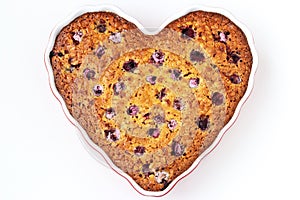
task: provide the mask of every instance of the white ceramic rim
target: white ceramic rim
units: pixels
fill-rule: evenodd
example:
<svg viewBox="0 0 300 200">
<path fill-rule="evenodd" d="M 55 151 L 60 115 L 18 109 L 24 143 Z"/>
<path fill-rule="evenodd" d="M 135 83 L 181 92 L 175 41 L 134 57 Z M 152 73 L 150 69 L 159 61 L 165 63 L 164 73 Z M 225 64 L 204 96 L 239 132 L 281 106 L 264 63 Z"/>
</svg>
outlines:
<svg viewBox="0 0 300 200">
<path fill-rule="evenodd" d="M 223 9 L 215 7 L 209 7 L 201 5 L 196 5 L 188 7 L 170 17 L 154 31 L 149 31 L 136 19 L 126 14 L 120 9 L 113 5 L 89 5 L 81 7 L 72 13 L 64 20 L 57 24 L 50 35 L 48 45 L 45 51 L 44 58 L 45 63 L 48 73 L 48 77 L 51 90 L 54 95 L 60 103 L 64 112 L 64 113 L 69 120 L 79 131 L 79 136 L 86 150 L 98 161 L 102 164 L 104 158 L 105 163 L 111 167 L 114 171 L 126 179 L 133 187 L 137 192 L 145 196 L 149 196 L 160 197 L 165 195 L 170 192 L 179 181 L 188 175 L 199 165 L 200 161 L 210 153 L 219 143 L 227 130 L 233 125 L 237 118 L 242 107 L 250 95 L 254 85 L 254 76 L 256 72 L 258 64 L 258 58 L 254 44 L 254 41 L 251 33 L 247 27 L 233 16 L 231 13 Z M 106 11 L 112 12 L 135 24 L 144 34 L 153 35 L 158 33 L 171 22 L 189 13 L 198 10 L 217 13 L 224 15 L 234 23 L 242 30 L 247 38 L 253 58 L 253 62 L 246 92 L 238 104 L 233 116 L 229 122 L 225 125 L 209 148 L 204 151 L 185 172 L 172 181 L 170 185 L 163 191 L 153 192 L 142 189 L 132 178 L 117 167 L 113 163 L 101 148 L 92 142 L 85 131 L 81 126 L 70 114 L 62 97 L 59 93 L 55 85 L 54 77 L 52 68 L 49 57 L 49 54 L 53 47 L 56 37 L 64 26 L 68 24 L 77 17 L 87 12 Z"/>
</svg>

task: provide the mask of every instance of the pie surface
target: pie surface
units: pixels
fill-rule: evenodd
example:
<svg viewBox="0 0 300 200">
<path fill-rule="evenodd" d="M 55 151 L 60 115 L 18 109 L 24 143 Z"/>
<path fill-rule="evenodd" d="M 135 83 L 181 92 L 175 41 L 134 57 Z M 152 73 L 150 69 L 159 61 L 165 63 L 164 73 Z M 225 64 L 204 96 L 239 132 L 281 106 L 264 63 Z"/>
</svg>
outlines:
<svg viewBox="0 0 300 200">
<path fill-rule="evenodd" d="M 212 143 L 218 135 L 220 131 L 232 117 L 239 102 L 247 89 L 252 63 L 252 55 L 245 35 L 234 23 L 224 16 L 216 13 L 200 11 L 194 11 L 172 22 L 156 35 L 146 35 L 132 23 L 111 12 L 96 12 L 86 13 L 78 17 L 63 28 L 57 36 L 52 50 L 49 55 L 57 89 L 64 100 L 70 113 L 84 129 L 93 142 L 99 146 L 108 156 L 115 165 L 130 176 L 142 189 L 149 191 L 162 191 L 177 177 L 189 168 L 193 163 Z"/>
</svg>

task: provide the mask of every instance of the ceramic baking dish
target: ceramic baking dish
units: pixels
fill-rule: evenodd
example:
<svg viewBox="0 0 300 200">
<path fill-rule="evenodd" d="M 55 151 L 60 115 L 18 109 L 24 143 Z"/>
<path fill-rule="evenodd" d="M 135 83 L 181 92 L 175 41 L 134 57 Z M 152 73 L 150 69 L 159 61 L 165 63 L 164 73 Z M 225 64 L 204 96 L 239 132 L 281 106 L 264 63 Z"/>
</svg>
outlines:
<svg viewBox="0 0 300 200">
<path fill-rule="evenodd" d="M 232 16 L 229 12 L 219 8 L 215 8 L 196 5 L 182 10 L 169 18 L 159 27 L 155 31 L 150 31 L 142 26 L 140 22 L 126 14 L 117 7 L 108 5 L 99 5 L 95 6 L 88 6 L 82 7 L 70 15 L 64 20 L 57 24 L 51 33 L 45 53 L 45 62 L 49 77 L 49 84 L 54 95 L 60 103 L 66 116 L 73 125 L 79 129 L 79 137 L 88 152 L 98 161 L 102 164 L 110 168 L 129 182 L 138 193 L 148 196 L 162 196 L 168 193 L 175 186 L 177 182 L 189 175 L 199 164 L 201 160 L 215 148 L 222 138 L 224 134 L 233 124 L 236 120 L 243 105 L 249 96 L 253 87 L 254 81 L 254 76 L 257 66 L 258 59 L 256 53 L 252 36 L 250 32 L 245 25 Z M 107 154 L 97 145 L 92 140 L 80 123 L 71 115 L 67 106 L 55 83 L 54 73 L 49 55 L 50 55 L 54 46 L 57 37 L 61 30 L 76 18 L 86 13 L 93 12 L 97 12 L 100 11 L 105 11 L 114 13 L 137 26 L 138 30 L 136 31 L 141 31 L 146 35 L 157 35 L 169 24 L 173 21 L 189 13 L 196 11 L 202 11 L 218 13 L 226 17 L 239 27 L 245 35 L 250 48 L 253 60 L 248 82 L 248 86 L 243 96 L 239 102 L 234 113 L 229 122 L 225 124 L 210 146 L 203 152 L 199 156 L 188 169 L 178 176 L 161 191 L 149 191 L 144 189 L 134 181 L 132 177 L 116 166 Z M 226 37 L 224 34 L 222 37 Z"/>
</svg>

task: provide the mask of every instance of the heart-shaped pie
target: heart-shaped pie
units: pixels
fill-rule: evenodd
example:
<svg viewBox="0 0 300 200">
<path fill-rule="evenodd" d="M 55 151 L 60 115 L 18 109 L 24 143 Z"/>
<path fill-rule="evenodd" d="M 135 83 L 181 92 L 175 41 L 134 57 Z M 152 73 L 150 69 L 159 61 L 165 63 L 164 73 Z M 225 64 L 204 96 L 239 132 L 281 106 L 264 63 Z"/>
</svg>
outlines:
<svg viewBox="0 0 300 200">
<path fill-rule="evenodd" d="M 240 101 L 244 97 L 253 68 L 253 51 L 245 34 L 234 22 L 224 15 L 218 13 L 197 10 L 180 17 L 171 22 L 156 34 L 144 34 L 137 25 L 110 11 L 87 12 L 79 15 L 58 31 L 47 55 L 53 72 L 52 76 L 57 90 L 64 101 L 67 110 L 83 129 L 93 143 L 100 147 L 116 168 L 121 170 L 129 176 L 145 191 L 162 191 L 169 187 L 171 182 L 179 179 L 212 144 L 220 134 L 225 126 L 232 120 Z"/>
</svg>

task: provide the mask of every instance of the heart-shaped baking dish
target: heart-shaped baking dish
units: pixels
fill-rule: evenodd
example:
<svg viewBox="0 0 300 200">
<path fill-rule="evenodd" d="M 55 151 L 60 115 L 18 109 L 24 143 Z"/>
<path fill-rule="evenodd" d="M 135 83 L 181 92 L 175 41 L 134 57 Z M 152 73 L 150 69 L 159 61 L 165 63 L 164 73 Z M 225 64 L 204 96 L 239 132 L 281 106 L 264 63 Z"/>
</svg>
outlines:
<svg viewBox="0 0 300 200">
<path fill-rule="evenodd" d="M 56 26 L 51 34 L 49 43 L 45 53 L 45 59 L 52 91 L 60 102 L 67 117 L 80 131 L 80 137 L 90 153 L 99 161 L 108 165 L 116 172 L 128 180 L 139 193 L 149 196 L 161 196 L 169 192 L 179 180 L 191 173 L 199 163 L 219 142 L 226 130 L 234 123 L 243 104 L 249 95 L 253 86 L 253 80 L 257 65 L 257 57 L 251 35 L 246 27 L 222 9 L 195 6 L 187 9 L 170 18 L 154 32 L 147 31 L 139 22 L 113 6 L 92 6 L 82 8 Z"/>
</svg>

